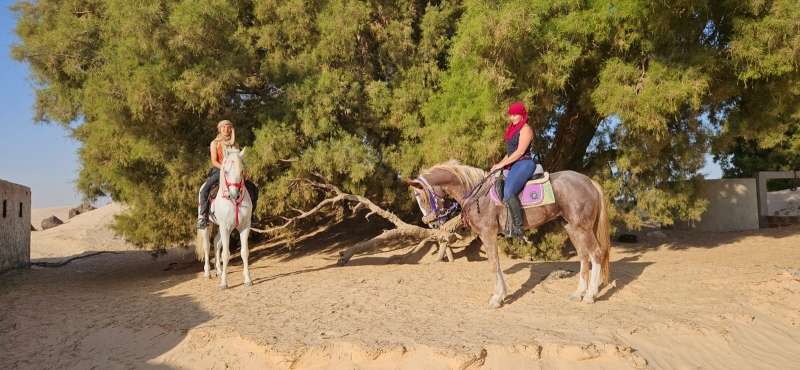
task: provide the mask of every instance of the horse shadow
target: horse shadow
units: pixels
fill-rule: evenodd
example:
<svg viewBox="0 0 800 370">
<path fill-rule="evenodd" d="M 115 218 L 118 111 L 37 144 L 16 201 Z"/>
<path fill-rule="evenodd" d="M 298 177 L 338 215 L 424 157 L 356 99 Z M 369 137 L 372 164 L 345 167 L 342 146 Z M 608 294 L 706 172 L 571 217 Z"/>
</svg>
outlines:
<svg viewBox="0 0 800 370">
<path fill-rule="evenodd" d="M 520 288 L 506 297 L 505 303 L 511 304 L 532 291 L 541 283 L 550 279 L 562 279 L 567 278 L 578 279 L 577 275 L 580 270 L 580 261 L 564 261 L 562 262 L 521 262 L 514 265 L 504 271 L 505 274 L 513 274 L 526 269 L 530 271 L 530 275 Z M 611 276 L 609 284 L 600 287 L 600 292 L 594 301 L 606 301 L 622 290 L 629 284 L 637 279 L 653 262 L 639 262 L 640 256 L 626 257 L 610 263 Z"/>
</svg>

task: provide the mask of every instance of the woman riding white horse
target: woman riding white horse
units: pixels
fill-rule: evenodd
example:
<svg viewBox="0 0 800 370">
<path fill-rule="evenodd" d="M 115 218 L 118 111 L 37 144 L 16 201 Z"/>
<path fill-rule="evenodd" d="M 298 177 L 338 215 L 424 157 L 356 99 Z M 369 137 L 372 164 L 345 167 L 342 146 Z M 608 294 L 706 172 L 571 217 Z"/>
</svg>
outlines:
<svg viewBox="0 0 800 370">
<path fill-rule="evenodd" d="M 213 186 L 219 183 L 220 179 L 220 171 L 223 154 L 223 149 L 227 147 L 233 147 L 237 149 L 241 149 L 239 143 L 235 141 L 235 132 L 232 122 L 228 120 L 224 120 L 217 123 L 218 135 L 210 144 L 210 157 L 212 166 L 208 173 L 208 179 L 205 184 L 201 187 L 198 198 L 198 219 L 195 227 L 199 230 L 208 226 L 208 221 L 207 216 L 209 204 L 209 196 Z M 245 178 L 245 184 L 253 202 L 253 213 L 251 216 L 251 224 L 255 224 L 259 222 L 254 216 L 258 198 L 258 188 L 251 182 Z"/>
<path fill-rule="evenodd" d="M 249 193 L 245 188 L 244 165 L 242 159 L 245 152 L 234 147 L 223 148 L 220 172 L 220 185 L 215 199 L 210 208 L 209 218 L 219 225 L 219 231 L 214 239 L 215 253 L 215 265 L 217 276 L 221 277 L 219 289 L 224 291 L 227 287 L 227 269 L 230 256 L 230 235 L 233 230 L 238 230 L 240 236 L 241 248 L 240 252 L 243 262 L 244 285 L 251 286 L 252 282 L 249 274 L 248 261 L 249 255 L 248 238 L 250 229 L 253 206 Z M 209 238 L 210 226 L 198 230 L 196 245 L 196 252 L 199 258 L 202 249 L 204 264 L 204 278 L 210 278 L 210 267 L 209 263 L 210 247 Z"/>
</svg>

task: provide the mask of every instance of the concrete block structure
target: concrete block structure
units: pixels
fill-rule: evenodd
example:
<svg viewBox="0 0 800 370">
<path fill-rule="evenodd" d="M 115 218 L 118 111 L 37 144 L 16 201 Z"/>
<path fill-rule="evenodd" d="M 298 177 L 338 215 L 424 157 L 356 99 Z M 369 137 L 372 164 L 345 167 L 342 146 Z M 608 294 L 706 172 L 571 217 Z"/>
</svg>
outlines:
<svg viewBox="0 0 800 370">
<path fill-rule="evenodd" d="M 759 229 L 759 208 L 756 179 L 750 178 L 736 179 L 706 180 L 706 186 L 702 195 L 709 203 L 706 211 L 701 216 L 701 220 L 692 222 L 679 221 L 675 224 L 676 229 L 700 231 L 726 231 Z"/>
<path fill-rule="evenodd" d="M 798 175 L 797 171 L 784 171 L 780 172 L 757 172 L 757 192 L 759 208 L 759 220 L 761 228 L 769 228 L 782 227 L 800 224 L 800 220 L 795 216 L 787 216 L 769 215 L 768 197 L 767 188 L 767 180 L 772 179 L 788 179 L 792 178 L 797 179 Z"/>
<path fill-rule="evenodd" d="M 0 274 L 11 269 L 30 268 L 31 220 L 31 191 L 28 187 L 6 181 L 0 179 Z"/>
</svg>

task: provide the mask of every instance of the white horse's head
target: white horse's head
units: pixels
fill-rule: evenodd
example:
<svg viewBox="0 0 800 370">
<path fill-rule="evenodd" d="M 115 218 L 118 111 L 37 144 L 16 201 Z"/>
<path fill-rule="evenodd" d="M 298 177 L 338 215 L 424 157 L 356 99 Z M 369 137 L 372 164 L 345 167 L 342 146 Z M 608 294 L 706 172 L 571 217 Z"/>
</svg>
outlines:
<svg viewBox="0 0 800 370">
<path fill-rule="evenodd" d="M 223 151 L 223 156 L 221 172 L 222 173 L 221 182 L 227 191 L 228 198 L 237 203 L 244 194 L 244 170 L 245 168 L 242 160 L 245 153 L 245 149 L 240 150 L 233 147 L 226 147 Z"/>
</svg>

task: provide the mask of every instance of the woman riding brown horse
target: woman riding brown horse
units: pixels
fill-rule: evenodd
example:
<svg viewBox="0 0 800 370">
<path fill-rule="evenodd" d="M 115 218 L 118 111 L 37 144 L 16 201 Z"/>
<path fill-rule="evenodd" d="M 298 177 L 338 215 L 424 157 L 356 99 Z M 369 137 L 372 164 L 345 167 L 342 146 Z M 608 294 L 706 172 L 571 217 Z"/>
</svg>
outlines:
<svg viewBox="0 0 800 370">
<path fill-rule="evenodd" d="M 602 189 L 599 184 L 582 174 L 571 171 L 551 173 L 549 177 L 554 197 L 554 203 L 524 209 L 522 222 L 525 229 L 537 227 L 559 216 L 566 221 L 564 225 L 577 251 L 581 263 L 577 290 L 570 296 L 571 300 L 592 303 L 599 290 L 600 278 L 607 284 L 609 273 L 610 241 L 609 228 Z M 451 160 L 423 171 L 416 180 L 405 180 L 416 189 L 416 199 L 424 215 L 434 215 L 422 218 L 425 223 L 439 222 L 436 215 L 445 211 L 444 202 L 446 194 L 462 204 L 462 216 L 468 227 L 479 235 L 486 249 L 496 280 L 496 291 L 490 299 L 489 308 L 499 308 L 507 294 L 507 289 L 498 257 L 497 236 L 506 221 L 505 206 L 495 204 L 483 189 L 493 184 L 486 180 L 486 172 Z M 591 274 L 589 268 L 591 262 Z"/>
</svg>

